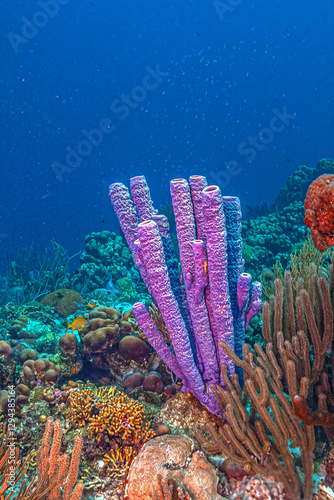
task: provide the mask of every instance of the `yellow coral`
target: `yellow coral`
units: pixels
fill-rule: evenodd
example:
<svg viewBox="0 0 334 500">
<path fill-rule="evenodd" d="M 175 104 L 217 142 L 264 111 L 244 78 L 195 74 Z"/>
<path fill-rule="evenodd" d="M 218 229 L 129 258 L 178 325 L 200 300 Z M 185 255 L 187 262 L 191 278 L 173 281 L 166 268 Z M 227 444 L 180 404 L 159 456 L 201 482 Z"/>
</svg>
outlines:
<svg viewBox="0 0 334 500">
<path fill-rule="evenodd" d="M 118 393 L 107 402 L 95 403 L 95 408 L 99 409 L 98 414 L 92 416 L 89 422 L 89 430 L 98 442 L 105 438 L 106 433 L 110 436 L 119 438 L 124 442 L 137 444 L 148 441 L 154 434 L 151 425 L 147 420 L 147 415 L 145 407 L 139 402 L 132 399 L 122 393 Z"/>
<path fill-rule="evenodd" d="M 120 392 L 116 392 L 116 387 L 90 388 L 85 387 L 73 390 L 68 399 L 69 409 L 66 419 L 77 427 L 88 426 L 90 434 L 98 444 L 112 443 L 112 449 L 105 457 L 104 461 L 110 463 L 109 472 L 118 475 L 124 474 L 128 469 L 133 459 L 145 442 L 154 437 L 155 433 L 152 428 L 148 413 L 144 405 Z"/>
<path fill-rule="evenodd" d="M 111 477 L 122 476 L 126 474 L 133 460 L 138 453 L 138 450 L 134 447 L 129 446 L 125 447 L 118 447 L 110 451 L 110 453 L 105 455 L 103 461 L 109 465 L 107 469 L 108 473 Z"/>
<path fill-rule="evenodd" d="M 67 415 L 68 420 L 74 422 L 79 428 L 84 426 L 87 422 L 91 416 L 93 408 L 92 403 L 93 403 L 92 392 L 93 392 L 91 388 L 87 388 L 89 389 L 79 390 L 76 389 L 69 395 L 68 402 L 70 406 L 69 411 Z"/>
</svg>

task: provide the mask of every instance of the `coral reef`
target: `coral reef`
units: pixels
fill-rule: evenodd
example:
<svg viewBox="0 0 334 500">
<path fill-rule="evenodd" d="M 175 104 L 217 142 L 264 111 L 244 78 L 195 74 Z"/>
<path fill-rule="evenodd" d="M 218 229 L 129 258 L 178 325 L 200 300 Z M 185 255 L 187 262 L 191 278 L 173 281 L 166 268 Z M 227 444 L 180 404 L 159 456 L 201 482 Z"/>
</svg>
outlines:
<svg viewBox="0 0 334 500">
<path fill-rule="evenodd" d="M 323 159 L 318 162 L 315 168 L 301 166 L 289 177 L 286 184 L 281 190 L 277 198 L 272 205 L 268 214 L 242 221 L 243 235 L 243 256 L 245 260 L 245 269 L 258 279 L 264 267 L 273 267 L 278 259 L 284 268 L 286 267 L 293 249 L 294 245 L 306 239 L 307 233 L 306 228 L 303 224 L 304 220 L 303 210 L 305 197 L 310 184 L 318 177 L 323 174 L 334 174 L 334 160 Z"/>
<path fill-rule="evenodd" d="M 81 387 L 71 391 L 67 401 L 68 411 L 65 416 L 69 425 L 79 428 L 87 427 L 89 434 L 90 446 L 96 448 L 107 465 L 108 474 L 124 474 L 129 467 L 132 460 L 144 443 L 155 435 L 151 425 L 150 416 L 143 404 L 130 398 L 121 392 L 116 392 L 116 387 L 106 388 Z"/>
<path fill-rule="evenodd" d="M 334 248 L 321 252 L 331 241 L 331 197 L 318 204 L 330 183 L 319 184 L 318 176 L 334 175 L 334 162 L 322 159 L 314 170 L 302 166 L 291 176 L 272 207 L 249 209 L 247 220 L 241 221 L 239 200 L 222 196 L 215 186 L 206 187 L 205 178 L 175 179 L 171 184 L 172 200 L 162 216 L 155 210 L 143 175 L 130 180 L 133 203 L 124 185 L 111 185 L 111 197 L 123 229 L 122 237 L 106 231 L 88 235 L 79 268 L 70 275 L 68 254 L 53 241 L 51 250 L 26 249 L 26 255 L 15 249 L 0 279 L 0 371 L 0 500 L 78 500 L 82 498 L 100 500 L 334 500 L 334 386 L 333 382 L 334 302 Z M 314 245 L 310 231 L 303 226 L 303 201 L 313 180 L 318 190 L 311 189 L 312 229 L 318 231 Z M 10 489 L 9 458 L 15 466 L 15 493 Z M 262 293 L 265 298 L 262 314 L 258 314 Z M 261 275 L 262 286 L 251 281 Z M 7 431 L 6 422 L 16 424 Z M 320 221 L 326 222 L 325 235 Z"/>
<path fill-rule="evenodd" d="M 267 216 L 259 217 L 255 219 L 245 220 L 242 223 L 242 233 L 244 236 L 244 245 L 245 251 L 243 255 L 245 259 L 245 264 L 246 270 L 256 277 L 260 276 L 263 267 L 272 267 L 278 259 L 280 260 L 283 266 L 286 266 L 289 256 L 293 249 L 293 246 L 306 238 L 306 229 L 303 225 L 303 203 L 296 200 L 296 202 L 283 207 L 280 211 L 272 212 Z"/>
<path fill-rule="evenodd" d="M 317 163 L 315 168 L 311 168 L 304 165 L 297 168 L 293 174 L 288 179 L 286 183 L 282 188 L 274 203 L 271 205 L 271 211 L 279 211 L 292 203 L 299 202 L 303 204 L 310 184 L 318 177 L 324 174 L 334 174 L 334 160 L 328 159 L 320 159 Z"/>
<path fill-rule="evenodd" d="M 146 289 L 135 266 L 129 249 L 124 243 L 121 237 L 107 231 L 103 231 L 99 233 L 93 232 L 86 236 L 86 248 L 83 254 L 80 258 L 80 266 L 73 276 L 72 282 L 74 288 L 78 289 L 81 293 L 89 293 L 100 290 L 104 293 L 113 294 L 117 295 L 120 301 L 132 303 L 141 297 L 148 297 L 146 293 Z M 112 284 L 108 290 L 107 284 L 112 280 Z"/>
<path fill-rule="evenodd" d="M 89 360 L 96 372 L 100 370 L 110 373 L 113 378 L 120 381 L 123 380 L 123 374 L 130 365 L 133 359 L 140 364 L 149 356 L 150 349 L 147 343 L 139 337 L 140 331 L 139 327 L 134 317 L 132 310 L 125 311 L 122 315 L 117 309 L 104 307 L 95 307 L 89 314 L 89 323 L 81 330 L 80 335 L 84 345 L 83 352 L 83 360 Z"/>
<path fill-rule="evenodd" d="M 298 294 L 294 300 L 290 273 L 285 271 L 284 284 L 278 278 L 275 282 L 275 295 L 263 305 L 263 333 L 266 346 L 264 351 L 258 343 L 251 349 L 245 343 L 243 353 L 243 360 L 238 359 L 226 342 L 224 348 L 233 361 L 245 370 L 245 382 L 242 389 L 235 374 L 229 379 L 224 368 L 224 379 L 227 391 L 217 386 L 215 393 L 228 424 L 221 426 L 218 431 L 209 423 L 208 428 L 212 441 L 207 441 L 200 432 L 196 434 L 208 451 L 222 451 L 234 461 L 266 478 L 273 477 L 284 485 L 289 499 L 311 498 L 313 490 L 313 463 L 312 456 L 315 445 L 315 425 L 323 426 L 329 439 L 334 439 L 328 427 L 332 425 L 334 413 L 331 385 L 333 354 L 330 348 L 333 342 L 334 268 L 332 264 L 327 278 L 316 273 L 316 267 L 313 263 L 307 290 L 301 277 L 298 282 Z M 299 473 L 299 466 L 303 471 L 303 480 Z M 320 411 L 312 412 L 317 406 Z M 298 466 L 297 456 L 301 456 Z"/>
<path fill-rule="evenodd" d="M 217 387 L 216 394 L 219 404 L 228 423 L 220 426 L 218 432 L 210 423 L 207 428 L 212 441 L 204 438 L 203 434 L 197 432 L 196 437 L 209 452 L 222 452 L 235 462 L 243 465 L 245 470 L 254 472 L 265 478 L 273 477 L 285 486 L 289 498 L 296 500 L 304 498 L 310 498 L 313 490 L 313 464 L 311 455 L 314 449 L 315 441 L 314 431 L 312 425 L 302 425 L 295 415 L 292 404 L 284 393 L 282 381 L 283 375 L 276 360 L 270 345 L 264 352 L 259 345 L 255 345 L 255 350 L 248 350 L 245 345 L 243 361 L 239 360 L 230 348 L 224 343 L 224 347 L 235 363 L 244 369 L 247 376 L 243 389 L 239 386 L 238 377 L 234 376 L 229 380 L 225 368 L 224 381 L 228 390 L 224 391 L 221 387 Z M 300 477 L 293 449 L 288 446 L 290 441 L 300 455 L 304 480 Z M 290 385 L 288 389 L 292 390 L 292 380 L 289 376 Z M 246 412 L 249 404 L 250 412 Z"/>
</svg>

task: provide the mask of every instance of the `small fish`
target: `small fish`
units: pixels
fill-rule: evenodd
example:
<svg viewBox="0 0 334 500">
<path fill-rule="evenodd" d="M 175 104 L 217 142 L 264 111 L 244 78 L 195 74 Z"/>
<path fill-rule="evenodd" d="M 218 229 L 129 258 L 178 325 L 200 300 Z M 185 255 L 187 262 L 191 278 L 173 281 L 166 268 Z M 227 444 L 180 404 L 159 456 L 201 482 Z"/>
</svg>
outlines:
<svg viewBox="0 0 334 500">
<path fill-rule="evenodd" d="M 80 331 L 87 325 L 88 321 L 87 319 L 82 316 L 77 316 L 72 322 L 72 323 L 67 322 L 67 327 L 66 331 L 70 329 L 73 333 L 74 330 Z"/>
<path fill-rule="evenodd" d="M 118 294 L 120 293 L 116 285 L 113 284 L 112 277 L 108 282 L 106 288 L 106 292 L 108 295 L 113 294 Z"/>
<path fill-rule="evenodd" d="M 86 308 L 91 310 L 95 308 L 97 306 L 95 304 L 89 303 L 88 303 L 86 307 Z"/>
</svg>

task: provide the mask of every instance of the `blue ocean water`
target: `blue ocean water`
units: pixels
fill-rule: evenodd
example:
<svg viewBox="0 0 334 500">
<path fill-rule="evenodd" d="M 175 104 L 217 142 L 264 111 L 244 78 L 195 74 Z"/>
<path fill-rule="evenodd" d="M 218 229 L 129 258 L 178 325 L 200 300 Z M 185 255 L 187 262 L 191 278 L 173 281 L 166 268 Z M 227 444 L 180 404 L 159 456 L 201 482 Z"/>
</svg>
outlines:
<svg viewBox="0 0 334 500">
<path fill-rule="evenodd" d="M 333 0 L 304 1 L 192 0 L 120 0 L 1 0 L 1 108 L 2 114 L 1 154 L 0 249 L 4 251 L 13 243 L 48 245 L 52 237 L 72 253 L 83 248 L 85 235 L 91 231 L 117 230 L 118 225 L 108 198 L 108 185 L 115 181 L 127 182 L 132 175 L 145 174 L 156 206 L 169 200 L 169 181 L 174 177 L 202 174 L 207 176 L 210 183 L 219 184 L 225 194 L 238 195 L 245 206 L 272 202 L 287 178 L 299 165 L 314 166 L 319 158 L 333 157 L 333 53 Z"/>
</svg>

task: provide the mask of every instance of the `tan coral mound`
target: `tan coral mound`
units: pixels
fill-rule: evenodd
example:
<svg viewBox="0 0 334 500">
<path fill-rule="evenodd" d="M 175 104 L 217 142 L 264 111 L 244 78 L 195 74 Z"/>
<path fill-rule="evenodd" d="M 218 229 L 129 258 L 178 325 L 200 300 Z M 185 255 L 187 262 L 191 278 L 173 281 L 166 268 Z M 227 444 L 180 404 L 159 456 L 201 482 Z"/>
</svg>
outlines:
<svg viewBox="0 0 334 500">
<path fill-rule="evenodd" d="M 65 317 L 69 315 L 74 313 L 78 308 L 81 303 L 82 303 L 83 299 L 79 293 L 73 290 L 69 289 L 60 289 L 46 295 L 41 302 L 42 304 L 47 306 L 54 307 L 56 311 L 60 316 Z"/>
<path fill-rule="evenodd" d="M 225 500 L 217 492 L 218 478 L 215 468 L 208 462 L 202 452 L 196 450 L 194 442 L 188 437 L 177 435 L 164 435 L 155 438 L 146 443 L 138 455 L 133 461 L 129 472 L 126 493 L 127 500 L 156 500 L 158 492 L 162 490 L 162 485 L 175 483 L 180 490 L 187 494 L 187 498 L 201 500 Z"/>
</svg>

